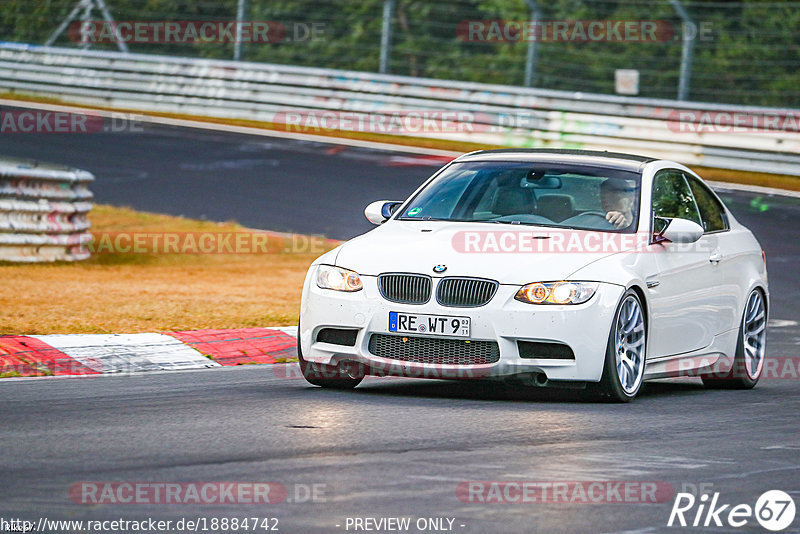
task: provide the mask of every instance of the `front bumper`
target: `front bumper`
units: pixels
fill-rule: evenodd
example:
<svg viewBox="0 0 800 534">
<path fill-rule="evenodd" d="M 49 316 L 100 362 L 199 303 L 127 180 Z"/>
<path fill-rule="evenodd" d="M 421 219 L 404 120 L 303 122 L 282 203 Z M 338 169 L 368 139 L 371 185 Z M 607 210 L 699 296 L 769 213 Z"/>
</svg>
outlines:
<svg viewBox="0 0 800 534">
<path fill-rule="evenodd" d="M 304 360 L 322 364 L 335 364 L 341 361 L 359 362 L 378 372 L 405 376 L 450 378 L 510 377 L 516 375 L 543 374 L 550 380 L 598 382 L 601 378 L 609 333 L 616 308 L 625 288 L 617 285 L 601 283 L 595 295 L 587 302 L 579 305 L 533 305 L 514 300 L 519 285 L 500 285 L 496 294 L 487 305 L 474 308 L 443 307 L 434 299 L 423 305 L 398 304 L 387 301 L 380 295 L 376 277 L 362 275 L 363 290 L 351 293 L 322 289 L 316 286 L 310 273 L 306 280 L 301 307 L 299 338 Z M 496 363 L 476 365 L 455 365 L 408 362 L 375 356 L 368 349 L 371 334 L 397 334 L 388 331 L 389 311 L 436 315 L 467 316 L 471 318 L 471 339 L 498 342 L 500 358 Z M 574 360 L 520 358 L 518 340 L 567 344 L 574 354 Z M 324 328 L 358 329 L 354 347 L 316 341 L 318 332 Z"/>
</svg>

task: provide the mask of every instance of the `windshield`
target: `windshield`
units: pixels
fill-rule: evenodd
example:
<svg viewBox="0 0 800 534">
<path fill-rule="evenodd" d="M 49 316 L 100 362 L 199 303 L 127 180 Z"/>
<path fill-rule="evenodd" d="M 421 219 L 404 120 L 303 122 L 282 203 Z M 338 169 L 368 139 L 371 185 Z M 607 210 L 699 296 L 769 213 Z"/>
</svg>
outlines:
<svg viewBox="0 0 800 534">
<path fill-rule="evenodd" d="M 401 220 L 434 220 L 506 223 L 615 232 L 635 232 L 638 221 L 640 173 L 597 166 L 530 162 L 484 162 L 453 163 L 412 199 L 397 218 Z"/>
</svg>

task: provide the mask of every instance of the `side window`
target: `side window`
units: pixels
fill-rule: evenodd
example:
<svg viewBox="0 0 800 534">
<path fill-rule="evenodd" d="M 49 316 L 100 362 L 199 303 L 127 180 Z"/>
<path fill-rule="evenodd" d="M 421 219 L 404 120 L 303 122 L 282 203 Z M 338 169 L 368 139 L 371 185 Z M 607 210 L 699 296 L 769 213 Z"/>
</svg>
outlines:
<svg viewBox="0 0 800 534">
<path fill-rule="evenodd" d="M 653 217 L 680 218 L 691 220 L 702 226 L 702 222 L 700 218 L 696 204 L 682 172 L 674 169 L 665 169 L 658 172 L 654 179 L 652 197 Z"/>
<path fill-rule="evenodd" d="M 694 176 L 686 175 L 686 178 L 689 184 L 701 216 L 703 229 L 706 233 L 727 230 L 728 228 L 727 218 L 723 207 L 717 198 L 698 180 Z"/>
</svg>

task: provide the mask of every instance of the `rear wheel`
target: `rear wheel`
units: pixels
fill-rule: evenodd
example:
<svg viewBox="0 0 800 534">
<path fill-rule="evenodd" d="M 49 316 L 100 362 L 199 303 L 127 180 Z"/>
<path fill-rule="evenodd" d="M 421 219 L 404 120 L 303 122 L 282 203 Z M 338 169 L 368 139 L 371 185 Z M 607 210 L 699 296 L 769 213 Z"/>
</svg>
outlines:
<svg viewBox="0 0 800 534">
<path fill-rule="evenodd" d="M 341 389 L 353 389 L 362 381 L 365 376 L 363 366 L 354 362 L 344 362 L 337 365 L 329 365 L 316 363 L 307 361 L 303 358 L 300 340 L 300 329 L 298 325 L 297 346 L 297 352 L 300 368 L 303 375 L 306 380 L 313 385 L 326 388 Z"/>
<path fill-rule="evenodd" d="M 744 310 L 739 332 L 735 357 L 731 368 L 724 372 L 719 372 L 703 375 L 702 379 L 705 386 L 714 389 L 751 389 L 756 385 L 762 373 L 766 350 L 766 306 L 763 294 L 758 289 L 754 289 L 749 296 Z"/>
<path fill-rule="evenodd" d="M 644 375 L 646 352 L 646 323 L 641 300 L 634 290 L 627 290 L 618 306 L 613 320 L 607 345 L 602 379 L 594 388 L 601 398 L 613 402 L 629 402 L 635 398 L 641 387 Z"/>
</svg>

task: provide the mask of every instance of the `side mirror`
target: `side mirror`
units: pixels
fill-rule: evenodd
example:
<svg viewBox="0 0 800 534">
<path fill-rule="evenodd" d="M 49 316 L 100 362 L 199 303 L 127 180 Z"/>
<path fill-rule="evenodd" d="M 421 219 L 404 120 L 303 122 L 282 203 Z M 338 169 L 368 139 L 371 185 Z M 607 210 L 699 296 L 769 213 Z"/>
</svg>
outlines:
<svg viewBox="0 0 800 534">
<path fill-rule="evenodd" d="M 402 201 L 389 201 L 384 200 L 371 203 L 365 208 L 364 212 L 367 219 L 372 223 L 377 225 L 381 224 L 391 217 L 394 212 L 402 203 Z"/>
<path fill-rule="evenodd" d="M 660 222 L 663 229 L 655 234 L 654 239 L 655 244 L 665 241 L 676 243 L 693 243 L 699 240 L 704 233 L 704 229 L 698 224 L 692 221 L 686 219 L 676 218 L 669 219 L 663 218 L 657 218 L 657 222 Z"/>
</svg>

